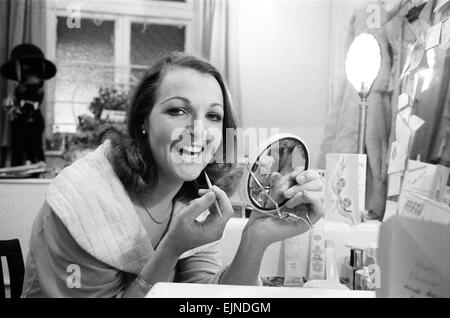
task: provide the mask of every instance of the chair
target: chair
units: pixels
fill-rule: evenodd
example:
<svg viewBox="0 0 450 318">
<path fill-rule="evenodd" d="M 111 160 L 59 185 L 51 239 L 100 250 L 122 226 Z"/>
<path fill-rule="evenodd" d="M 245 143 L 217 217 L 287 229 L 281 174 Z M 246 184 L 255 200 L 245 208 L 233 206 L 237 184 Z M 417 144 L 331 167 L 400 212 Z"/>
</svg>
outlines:
<svg viewBox="0 0 450 318">
<path fill-rule="evenodd" d="M 22 292 L 24 276 L 25 271 L 23 258 L 19 240 L 17 239 L 10 240 L 0 240 L 0 257 L 5 256 L 7 260 L 8 272 L 9 270 L 11 298 L 20 298 Z M 0 258 L 0 298 L 5 298 L 5 284 L 3 274 L 2 262 Z"/>
</svg>

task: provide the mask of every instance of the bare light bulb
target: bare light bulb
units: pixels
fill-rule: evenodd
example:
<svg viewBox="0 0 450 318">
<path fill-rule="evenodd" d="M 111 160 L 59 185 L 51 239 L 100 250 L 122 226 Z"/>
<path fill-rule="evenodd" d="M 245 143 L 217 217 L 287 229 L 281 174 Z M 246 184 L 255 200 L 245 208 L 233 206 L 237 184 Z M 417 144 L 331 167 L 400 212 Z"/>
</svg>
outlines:
<svg viewBox="0 0 450 318">
<path fill-rule="evenodd" d="M 378 42 L 372 34 L 362 33 L 355 38 L 350 47 L 347 56 L 345 66 L 347 78 L 352 85 L 359 94 L 366 97 L 369 93 L 372 85 L 378 75 L 381 64 L 381 51 Z"/>
</svg>

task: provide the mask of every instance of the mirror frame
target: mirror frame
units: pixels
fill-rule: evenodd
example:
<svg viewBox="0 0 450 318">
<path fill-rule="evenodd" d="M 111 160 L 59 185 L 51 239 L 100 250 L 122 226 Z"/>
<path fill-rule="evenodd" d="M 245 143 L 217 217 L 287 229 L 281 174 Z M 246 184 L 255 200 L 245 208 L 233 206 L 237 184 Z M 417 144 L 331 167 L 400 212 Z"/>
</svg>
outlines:
<svg viewBox="0 0 450 318">
<path fill-rule="evenodd" d="M 294 139 L 299 142 L 304 147 L 305 153 L 305 170 L 309 169 L 310 155 L 309 150 L 304 141 L 299 137 L 293 134 L 285 133 L 280 133 L 270 137 L 260 144 L 256 157 L 249 157 L 248 163 L 249 169 L 253 170 L 254 165 L 265 151 L 273 144 L 278 141 L 285 139 Z M 280 209 L 286 204 L 288 200 L 286 200 L 279 205 L 278 209 L 276 208 L 269 210 L 264 210 L 258 207 L 257 207 L 256 203 L 252 197 L 249 190 L 250 188 L 250 184 L 251 176 L 250 172 L 246 168 L 245 181 L 245 191 L 247 203 L 251 208 L 253 210 L 272 216 L 273 213 Z"/>
</svg>

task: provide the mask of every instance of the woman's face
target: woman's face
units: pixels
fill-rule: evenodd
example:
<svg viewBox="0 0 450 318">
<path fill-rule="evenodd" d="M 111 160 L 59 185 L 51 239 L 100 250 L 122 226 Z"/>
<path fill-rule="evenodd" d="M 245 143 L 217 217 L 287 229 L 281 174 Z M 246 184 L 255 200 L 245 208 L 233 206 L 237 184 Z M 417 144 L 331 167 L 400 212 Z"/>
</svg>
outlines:
<svg viewBox="0 0 450 318">
<path fill-rule="evenodd" d="M 176 178 L 181 181 L 191 181 L 196 179 L 211 160 L 221 143 L 224 112 L 224 104 L 221 89 L 216 79 L 208 74 L 204 74 L 189 68 L 174 67 L 168 70 L 162 81 L 157 93 L 155 104 L 146 121 L 145 125 L 152 154 L 156 162 L 160 177 Z"/>
</svg>

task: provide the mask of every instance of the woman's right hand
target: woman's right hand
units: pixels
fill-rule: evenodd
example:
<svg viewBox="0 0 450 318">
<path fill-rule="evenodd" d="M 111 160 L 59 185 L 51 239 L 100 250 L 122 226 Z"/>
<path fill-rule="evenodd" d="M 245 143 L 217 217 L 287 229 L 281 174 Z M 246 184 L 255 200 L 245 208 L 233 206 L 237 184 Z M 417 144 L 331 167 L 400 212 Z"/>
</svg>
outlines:
<svg viewBox="0 0 450 318">
<path fill-rule="evenodd" d="M 222 237 L 225 226 L 228 221 L 234 213 L 232 206 L 225 192 L 216 186 L 213 186 L 211 190 L 199 190 L 200 197 L 190 202 L 189 206 L 178 211 L 174 211 L 174 215 L 167 234 L 162 241 L 163 245 L 177 255 L 180 255 L 185 252 L 192 249 L 218 240 Z M 204 221 L 200 222 L 196 220 L 198 216 L 208 209 L 210 209 L 210 213 Z M 222 218 L 215 210 L 214 203 L 217 200 L 223 216 Z"/>
</svg>

